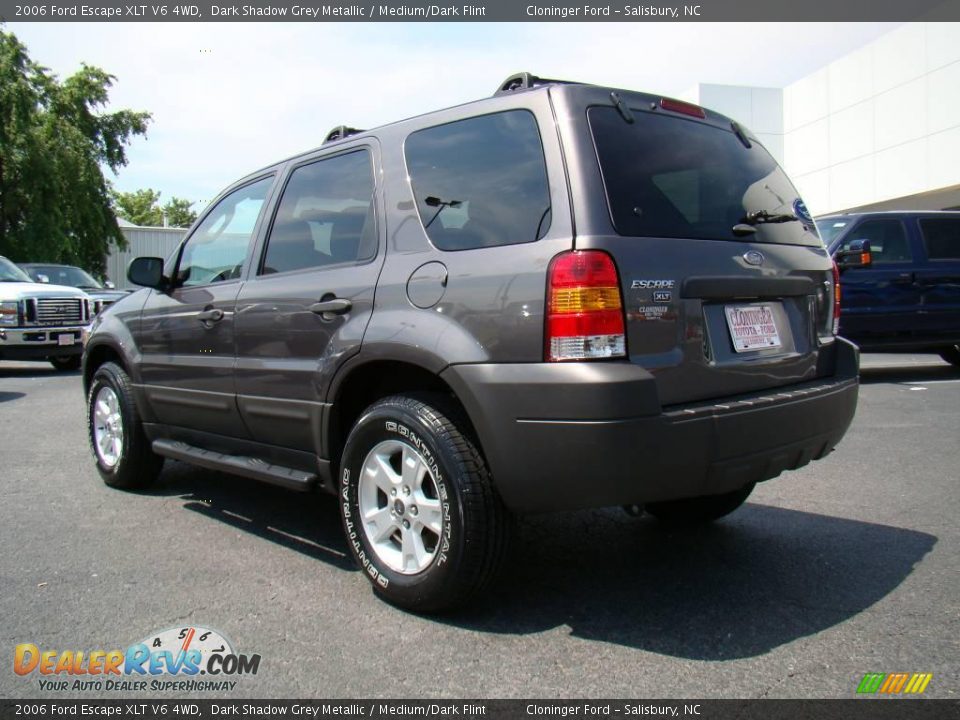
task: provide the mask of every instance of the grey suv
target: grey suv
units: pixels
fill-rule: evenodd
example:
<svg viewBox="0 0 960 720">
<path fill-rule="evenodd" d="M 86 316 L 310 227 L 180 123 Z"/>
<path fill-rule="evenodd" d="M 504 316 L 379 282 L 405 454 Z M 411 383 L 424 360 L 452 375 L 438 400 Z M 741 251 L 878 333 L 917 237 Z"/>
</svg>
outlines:
<svg viewBox="0 0 960 720">
<path fill-rule="evenodd" d="M 367 131 L 337 127 L 320 148 L 257 171 L 228 188 L 205 212 L 170 259 L 138 258 L 129 267 L 129 280 L 148 288 L 122 299 L 96 318 L 84 357 L 90 436 L 98 469 L 108 485 L 130 489 L 151 483 L 167 457 L 304 491 L 320 489 L 337 495 L 348 545 L 377 592 L 391 603 L 425 612 L 461 603 L 488 583 L 506 554 L 513 514 L 620 505 L 675 523 L 715 520 L 742 505 L 756 483 L 823 457 L 839 442 L 853 418 L 857 399 L 858 350 L 835 335 L 838 313 L 837 272 L 792 184 L 755 137 L 727 117 L 669 98 L 519 75 L 508 79 L 493 97 Z"/>
</svg>

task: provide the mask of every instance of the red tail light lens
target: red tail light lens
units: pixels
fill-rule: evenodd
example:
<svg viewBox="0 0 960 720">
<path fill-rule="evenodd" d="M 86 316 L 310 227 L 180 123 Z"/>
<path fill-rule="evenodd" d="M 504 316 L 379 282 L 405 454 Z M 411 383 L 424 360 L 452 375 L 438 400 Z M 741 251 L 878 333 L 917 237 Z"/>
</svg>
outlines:
<svg viewBox="0 0 960 720">
<path fill-rule="evenodd" d="M 841 309 L 841 291 L 839 270 L 836 262 L 833 262 L 832 270 L 834 287 L 833 298 L 833 334 L 836 335 L 839 330 L 839 325 Z"/>
<path fill-rule="evenodd" d="M 606 252 L 595 250 L 566 252 L 554 258 L 549 268 L 547 302 L 545 355 L 549 362 L 622 357 L 626 355 L 623 308 L 618 276 L 613 259 Z"/>
</svg>

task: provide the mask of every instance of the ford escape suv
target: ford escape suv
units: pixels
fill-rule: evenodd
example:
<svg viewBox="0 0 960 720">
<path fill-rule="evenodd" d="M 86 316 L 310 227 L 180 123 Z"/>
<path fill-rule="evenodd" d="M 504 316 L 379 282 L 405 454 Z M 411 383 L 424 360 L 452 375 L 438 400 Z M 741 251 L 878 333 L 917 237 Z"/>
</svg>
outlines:
<svg viewBox="0 0 960 720">
<path fill-rule="evenodd" d="M 462 602 L 489 582 L 506 552 L 512 514 L 624 505 L 674 523 L 715 520 L 742 505 L 756 483 L 823 457 L 839 442 L 853 418 L 857 399 L 858 349 L 838 337 L 837 272 L 792 184 L 749 130 L 704 108 L 657 96 L 520 75 L 511 77 L 489 98 L 367 131 L 338 126 L 321 147 L 250 174 L 217 197 L 169 259 L 137 258 L 127 274 L 141 289 L 96 316 L 84 358 L 90 440 L 99 472 L 108 485 L 133 489 L 154 481 L 166 457 L 306 491 L 316 489 L 336 494 L 350 551 L 380 596 L 402 607 L 431 612 Z"/>
</svg>

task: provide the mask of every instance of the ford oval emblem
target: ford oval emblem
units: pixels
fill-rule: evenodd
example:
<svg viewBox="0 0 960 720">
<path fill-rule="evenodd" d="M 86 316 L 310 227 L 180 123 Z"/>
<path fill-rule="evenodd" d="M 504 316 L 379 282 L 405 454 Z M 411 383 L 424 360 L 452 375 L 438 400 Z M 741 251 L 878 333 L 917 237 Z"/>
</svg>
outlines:
<svg viewBox="0 0 960 720">
<path fill-rule="evenodd" d="M 761 266 L 764 261 L 764 257 L 762 253 L 758 251 L 752 250 L 744 253 L 743 258 L 747 264 L 754 266 Z"/>
</svg>

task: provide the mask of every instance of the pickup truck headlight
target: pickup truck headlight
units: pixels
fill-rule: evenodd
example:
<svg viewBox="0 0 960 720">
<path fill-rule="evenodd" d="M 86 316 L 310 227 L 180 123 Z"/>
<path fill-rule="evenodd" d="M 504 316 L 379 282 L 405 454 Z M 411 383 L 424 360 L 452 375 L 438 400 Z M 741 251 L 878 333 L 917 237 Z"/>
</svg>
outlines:
<svg viewBox="0 0 960 720">
<path fill-rule="evenodd" d="M 0 326 L 16 326 L 19 322 L 19 304 L 15 301 L 4 301 L 0 303 Z"/>
</svg>

